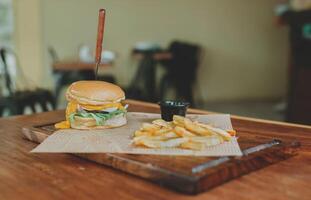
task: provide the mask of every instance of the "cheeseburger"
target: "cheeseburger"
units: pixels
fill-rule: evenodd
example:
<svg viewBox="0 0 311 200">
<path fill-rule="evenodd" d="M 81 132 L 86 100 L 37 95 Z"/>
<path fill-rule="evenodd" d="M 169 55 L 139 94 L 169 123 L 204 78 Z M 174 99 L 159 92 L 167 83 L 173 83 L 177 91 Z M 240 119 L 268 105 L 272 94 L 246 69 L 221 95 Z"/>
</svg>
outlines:
<svg viewBox="0 0 311 200">
<path fill-rule="evenodd" d="M 107 82 L 101 81 L 79 81 L 70 85 L 66 93 L 66 99 L 68 100 L 68 104 L 66 110 L 66 121 L 60 122 L 55 125 L 56 128 L 64 128 L 87 129 L 103 129 L 117 127 L 127 124 L 126 115 L 126 108 L 120 103 L 125 99 L 125 95 L 123 90 L 118 86 Z"/>
</svg>

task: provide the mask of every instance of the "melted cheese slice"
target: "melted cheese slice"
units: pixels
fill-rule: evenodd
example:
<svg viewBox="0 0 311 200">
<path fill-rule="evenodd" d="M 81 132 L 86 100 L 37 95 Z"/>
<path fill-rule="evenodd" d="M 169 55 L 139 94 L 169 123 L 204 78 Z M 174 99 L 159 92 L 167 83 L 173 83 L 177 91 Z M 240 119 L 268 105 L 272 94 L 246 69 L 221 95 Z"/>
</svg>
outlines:
<svg viewBox="0 0 311 200">
<path fill-rule="evenodd" d="M 66 109 L 66 120 L 69 121 L 69 117 L 72 113 L 76 112 L 77 108 L 78 108 L 78 104 L 74 102 L 68 102 Z"/>
<path fill-rule="evenodd" d="M 66 129 L 70 128 L 70 122 L 68 121 L 63 121 L 55 124 L 55 128 L 60 129 Z"/>
<path fill-rule="evenodd" d="M 109 104 L 94 106 L 96 105 L 84 105 L 80 104 L 81 107 L 86 110 L 105 110 L 103 109 L 111 108 L 124 109 L 124 108 L 121 103 L 109 103 Z"/>
</svg>

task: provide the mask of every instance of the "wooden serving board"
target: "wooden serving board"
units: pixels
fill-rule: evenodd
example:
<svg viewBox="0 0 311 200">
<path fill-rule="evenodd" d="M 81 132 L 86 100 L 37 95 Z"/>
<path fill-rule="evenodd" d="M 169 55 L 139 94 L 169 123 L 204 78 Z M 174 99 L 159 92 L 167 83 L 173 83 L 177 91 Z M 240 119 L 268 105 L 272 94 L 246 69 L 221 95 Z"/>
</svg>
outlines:
<svg viewBox="0 0 311 200">
<path fill-rule="evenodd" d="M 284 142 L 276 138 L 264 137 L 259 134 L 248 133 L 237 130 L 239 138 L 239 144 L 245 155 L 238 157 L 203 157 L 181 156 L 136 155 L 104 153 L 88 154 L 73 154 L 75 155 L 94 162 L 112 167 L 137 176 L 165 187 L 180 192 L 188 194 L 195 194 L 206 191 L 214 187 L 233 179 L 286 159 L 296 154 L 297 150 L 300 145 L 298 142 Z M 53 123 L 48 124 L 44 124 L 33 127 L 23 127 L 23 136 L 27 139 L 37 143 L 41 143 L 46 138 L 55 131 Z M 257 151 L 252 152 L 253 147 L 257 147 Z"/>
</svg>

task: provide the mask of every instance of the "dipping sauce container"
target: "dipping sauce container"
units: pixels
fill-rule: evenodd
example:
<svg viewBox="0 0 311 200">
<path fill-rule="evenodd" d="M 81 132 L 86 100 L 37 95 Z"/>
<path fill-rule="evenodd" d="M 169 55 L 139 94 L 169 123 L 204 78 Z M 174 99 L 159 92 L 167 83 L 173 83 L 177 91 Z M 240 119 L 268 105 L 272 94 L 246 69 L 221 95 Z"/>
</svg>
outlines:
<svg viewBox="0 0 311 200">
<path fill-rule="evenodd" d="M 180 101 L 168 100 L 164 100 L 166 101 L 160 101 L 158 104 L 160 105 L 161 113 L 161 118 L 166 121 L 172 121 L 173 119 L 173 115 L 177 115 L 184 116 L 186 115 L 187 108 L 188 108 L 190 104 L 188 102 Z"/>
</svg>

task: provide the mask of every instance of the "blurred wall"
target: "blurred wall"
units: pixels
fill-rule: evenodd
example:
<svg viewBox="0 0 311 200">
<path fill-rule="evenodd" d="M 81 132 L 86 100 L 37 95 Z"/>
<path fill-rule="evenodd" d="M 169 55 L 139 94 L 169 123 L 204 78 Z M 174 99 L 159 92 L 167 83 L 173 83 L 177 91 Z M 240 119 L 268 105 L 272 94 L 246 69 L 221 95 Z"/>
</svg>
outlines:
<svg viewBox="0 0 311 200">
<path fill-rule="evenodd" d="M 13 44 L 16 48 L 16 52 L 22 68 L 28 80 L 34 85 L 41 85 L 43 82 L 44 66 L 43 68 L 44 60 L 43 58 L 44 54 L 43 40 L 42 36 L 43 36 L 41 9 L 41 0 L 13 0 L 14 29 L 13 40 Z"/>
<path fill-rule="evenodd" d="M 47 45 L 52 45 L 62 59 L 77 57 L 77 48 L 82 44 L 88 44 L 95 48 L 98 9 L 102 7 L 107 8 L 106 27 L 104 42 L 104 48 L 114 50 L 119 54 L 115 69 L 119 83 L 126 86 L 136 69 L 130 59 L 130 50 L 136 42 L 145 40 L 158 42 L 165 47 L 174 39 L 179 39 L 200 44 L 206 50 L 198 73 L 197 96 L 202 98 L 206 101 L 261 98 L 275 98 L 284 96 L 286 89 L 286 78 L 288 46 L 286 28 L 277 28 L 274 24 L 273 8 L 274 4 L 272 0 L 256 0 L 252 1 L 242 0 L 229 1 L 225 0 L 159 0 L 155 1 L 151 0 L 41 0 L 30 0 L 35 6 L 24 5 L 34 13 L 27 12 L 31 20 L 36 24 L 41 20 L 41 27 L 32 31 L 36 33 L 42 31 L 42 35 L 34 36 L 28 41 L 24 41 L 22 37 L 29 39 L 20 32 L 18 38 L 19 48 L 25 48 L 23 43 L 32 43 L 36 45 L 41 42 L 42 52 L 35 53 L 39 48 L 35 48 L 31 58 L 41 62 L 44 67 L 44 74 L 36 65 L 36 73 L 43 74 L 41 82 L 48 86 L 52 85 L 50 69 L 50 59 L 47 53 Z M 39 19 L 36 19 L 38 5 L 41 9 Z M 45 54 L 42 61 L 40 54 Z"/>
</svg>

